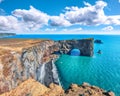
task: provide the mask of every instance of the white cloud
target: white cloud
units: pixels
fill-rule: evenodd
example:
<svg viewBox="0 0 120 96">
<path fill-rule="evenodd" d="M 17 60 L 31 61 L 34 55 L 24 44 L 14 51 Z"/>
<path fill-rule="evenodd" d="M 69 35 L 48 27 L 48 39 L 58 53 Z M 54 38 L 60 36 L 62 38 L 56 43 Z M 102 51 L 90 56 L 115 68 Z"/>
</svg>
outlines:
<svg viewBox="0 0 120 96">
<path fill-rule="evenodd" d="M 53 26 L 70 26 L 72 24 L 67 20 L 65 19 L 63 14 L 59 15 L 61 16 L 52 16 L 50 19 L 50 24 Z"/>
<path fill-rule="evenodd" d="M 97 1 L 95 5 L 92 6 L 92 5 L 86 2 L 83 3 L 87 6 L 83 8 L 79 8 L 69 7 L 69 11 L 67 10 L 65 14 L 65 18 L 73 24 L 89 25 L 99 25 L 104 23 L 106 19 L 106 17 L 103 10 L 106 5 L 107 7 L 107 3 L 106 3 L 102 1 Z M 76 10 L 73 10 L 74 9 Z"/>
<path fill-rule="evenodd" d="M 92 5 L 86 2 L 84 2 L 85 6 L 84 8 L 79 8 L 75 6 L 70 7 L 66 7 L 65 10 L 66 10 L 65 13 L 59 16 L 54 16 L 52 17 L 52 21 L 51 25 L 58 26 L 69 26 L 73 24 L 89 25 L 97 25 L 104 24 L 107 18 L 107 16 L 105 16 L 104 11 L 105 10 L 103 10 L 106 5 L 107 7 L 107 3 L 103 1 L 97 1 L 95 5 L 92 6 Z"/>
<path fill-rule="evenodd" d="M 32 30 L 36 29 L 34 30 L 41 28 L 43 26 L 48 24 L 49 16 L 47 14 L 40 11 L 31 6 L 30 5 L 30 9 L 29 10 L 21 9 L 17 9 L 12 12 L 13 15 L 22 20 L 20 21 L 25 24 L 25 25 L 28 29 Z"/>
<path fill-rule="evenodd" d="M 48 24 L 49 16 L 47 14 L 40 11 L 31 6 L 30 5 L 30 9 L 28 10 L 21 9 L 17 9 L 12 12 L 12 15 L 6 16 L 0 16 L 0 31 L 9 31 L 13 30 L 19 32 L 21 31 L 22 33 L 23 31 L 30 32 L 36 30 L 37 30 L 43 26 Z"/>
<path fill-rule="evenodd" d="M 108 24 L 120 25 L 120 15 L 116 15 L 114 16 L 108 16 L 105 22 L 105 24 L 109 25 Z"/>
<path fill-rule="evenodd" d="M 106 5 L 107 7 L 107 3 L 103 1 L 97 1 L 95 5 L 92 6 L 92 5 L 86 2 L 84 2 L 85 6 L 86 7 L 80 8 L 79 8 L 75 6 L 70 7 L 66 7 L 65 10 L 66 10 L 64 14 L 63 13 L 61 17 L 61 13 L 60 16 L 54 16 L 54 18 L 52 18 L 52 22 L 53 21 L 51 25 L 62 26 L 69 26 L 73 24 L 89 25 L 97 25 L 104 24 L 107 18 L 107 16 L 105 16 L 104 11 L 105 10 L 103 10 Z"/>
<path fill-rule="evenodd" d="M 46 28 L 45 31 L 50 32 L 54 32 L 58 29 L 54 28 Z"/>
<path fill-rule="evenodd" d="M 0 16 L 0 31 L 4 31 L 15 30 L 19 29 L 18 21 L 15 17 L 11 16 Z"/>
<path fill-rule="evenodd" d="M 66 7 L 65 10 L 66 10 L 64 14 L 62 14 L 63 20 L 68 22 L 71 23 L 70 25 L 69 23 L 68 26 L 71 25 L 77 24 L 84 25 L 110 25 L 108 24 L 120 25 L 120 15 L 115 16 L 117 15 L 109 16 L 105 15 L 104 10 L 104 9 L 107 5 L 107 3 L 103 1 L 99 0 L 101 1 L 96 1 L 96 4 L 94 5 L 89 4 L 88 2 L 84 2 L 85 6 L 86 7 L 80 8 L 74 6 L 70 7 Z M 56 25 L 60 25 L 62 26 L 62 24 L 61 24 L 62 22 L 60 24 L 56 24 L 58 23 L 62 20 L 59 20 L 59 18 L 62 16 L 57 16 L 58 19 L 56 19 L 55 22 Z M 63 24 L 65 25 L 63 26 L 67 25 L 67 24 Z"/>
<path fill-rule="evenodd" d="M 91 3 L 90 5 L 89 3 L 84 1 L 83 3 L 85 3 L 83 4 L 89 7 L 91 7 Z"/>
<path fill-rule="evenodd" d="M 84 35 L 83 29 L 81 27 L 79 28 L 68 29 L 66 28 L 61 30 L 61 32 L 65 33 L 63 34 L 68 33 L 74 33 L 72 34 L 77 33 L 83 33 Z"/>
<path fill-rule="evenodd" d="M 112 26 L 108 26 L 104 28 L 101 30 L 108 31 L 112 31 L 114 28 Z"/>
<path fill-rule="evenodd" d="M 120 3 L 120 0 L 117 1 Z"/>
<path fill-rule="evenodd" d="M 79 10 L 79 8 L 75 6 L 71 6 L 73 7 L 65 7 L 65 10 L 68 11 L 74 11 Z"/>
</svg>

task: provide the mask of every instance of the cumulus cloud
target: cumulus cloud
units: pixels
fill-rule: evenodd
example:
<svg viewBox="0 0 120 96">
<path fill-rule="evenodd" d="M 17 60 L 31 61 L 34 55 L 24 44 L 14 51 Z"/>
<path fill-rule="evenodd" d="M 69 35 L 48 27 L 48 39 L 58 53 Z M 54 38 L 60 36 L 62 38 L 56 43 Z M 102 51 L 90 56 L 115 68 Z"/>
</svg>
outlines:
<svg viewBox="0 0 120 96">
<path fill-rule="evenodd" d="M 61 16 L 52 16 L 50 19 L 50 24 L 53 26 L 70 26 L 72 24 L 67 20 L 65 19 L 63 14 L 59 15 Z"/>
<path fill-rule="evenodd" d="M 29 10 L 21 9 L 17 9 L 12 12 L 12 14 L 18 18 L 20 18 L 18 19 L 22 21 L 21 22 L 25 24 L 25 26 L 29 29 L 34 29 L 32 30 L 40 28 L 43 26 L 48 24 L 49 16 L 45 13 L 41 12 L 41 11 L 34 8 L 35 7 L 30 6 L 30 9 Z"/>
<path fill-rule="evenodd" d="M 103 10 L 106 5 L 107 7 L 107 3 L 106 3 L 103 1 L 97 1 L 95 5 L 92 6 L 92 5 L 86 2 L 84 2 L 84 3 L 86 7 L 82 8 L 70 7 L 66 9 L 70 9 L 65 13 L 65 18 L 73 24 L 89 25 L 99 25 L 104 23 L 106 19 L 106 17 Z"/>
<path fill-rule="evenodd" d="M 64 14 L 61 15 L 60 13 L 60 16 L 56 16 L 52 17 L 52 18 L 51 22 L 52 21 L 51 25 L 56 26 L 69 26 L 74 24 L 89 25 L 97 25 L 104 24 L 107 18 L 107 16 L 105 16 L 104 11 L 105 10 L 103 10 L 106 5 L 107 7 L 107 3 L 103 1 L 97 1 L 95 5 L 92 5 L 87 2 L 84 2 L 85 6 L 86 7 L 80 8 L 74 6 L 70 7 L 66 7 L 65 10 L 66 10 Z"/>
<path fill-rule="evenodd" d="M 115 15 L 117 16 L 108 16 L 105 22 L 105 24 L 109 24 L 120 25 L 120 15 Z"/>
<path fill-rule="evenodd" d="M 96 1 L 95 5 L 92 5 L 87 2 L 84 2 L 85 7 L 81 8 L 74 6 L 70 7 L 66 7 L 65 10 L 64 14 L 60 14 L 59 16 L 52 16 L 51 19 L 51 23 L 49 23 L 53 26 L 70 26 L 75 24 L 86 25 L 110 25 L 108 24 L 120 25 L 120 15 L 116 16 L 117 15 L 113 16 L 109 16 L 105 15 L 104 10 L 104 9 L 107 5 L 107 3 L 103 1 L 99 0 L 100 1 Z"/>
<path fill-rule="evenodd" d="M 108 31 L 112 31 L 114 28 L 112 26 L 108 26 L 104 28 L 101 30 Z"/>
<path fill-rule="evenodd" d="M 18 21 L 15 17 L 11 16 L 0 16 L 0 30 L 3 31 L 15 30 L 19 29 Z"/>
<path fill-rule="evenodd" d="M 45 25 L 48 25 L 49 15 L 47 15 L 47 14 L 40 11 L 31 6 L 30 5 L 30 9 L 29 10 L 21 9 L 17 9 L 12 12 L 12 15 L 6 16 L 0 16 L 0 31 L 9 31 L 13 30 L 18 31 L 25 31 L 29 32 L 34 30 L 38 30 L 40 28 Z"/>
</svg>

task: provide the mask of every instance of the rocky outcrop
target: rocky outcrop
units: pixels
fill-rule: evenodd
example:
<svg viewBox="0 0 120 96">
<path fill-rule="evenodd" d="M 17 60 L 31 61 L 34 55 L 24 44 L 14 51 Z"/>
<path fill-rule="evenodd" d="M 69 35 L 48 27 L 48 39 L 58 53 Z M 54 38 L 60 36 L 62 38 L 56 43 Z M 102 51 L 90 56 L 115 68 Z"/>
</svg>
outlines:
<svg viewBox="0 0 120 96">
<path fill-rule="evenodd" d="M 53 63 L 54 63 L 54 59 L 58 57 L 59 56 L 55 54 L 55 52 L 66 53 L 67 53 L 67 55 L 72 48 L 77 48 L 81 50 L 81 55 L 90 56 L 94 55 L 93 54 L 93 39 L 72 40 L 59 41 L 45 40 L 40 40 L 14 39 L 0 39 L 0 94 L 8 91 L 16 87 L 22 82 L 28 79 L 28 78 L 32 78 L 47 86 L 52 83 L 59 84 L 59 80 L 56 67 L 55 66 Z"/>
<path fill-rule="evenodd" d="M 89 85 L 88 83 L 82 83 L 84 84 L 77 86 L 79 85 L 73 84 L 71 86 L 67 91 L 64 96 L 115 96 L 113 92 L 109 91 L 106 91 L 98 87 Z"/>
<path fill-rule="evenodd" d="M 95 40 L 94 43 L 101 44 L 102 44 L 104 43 L 100 40 Z"/>
<path fill-rule="evenodd" d="M 79 49 L 81 53 L 80 55 L 85 56 L 93 56 L 93 50 L 94 46 L 93 42 L 94 44 L 94 39 L 93 38 L 89 38 L 89 39 L 74 40 L 65 40 L 59 41 L 57 42 L 60 50 L 59 49 L 59 53 L 64 54 L 62 53 L 68 54 L 70 54 L 68 53 L 72 50 L 70 49 L 75 49 L 73 48 L 78 49 Z"/>
<path fill-rule="evenodd" d="M 9 92 L 7 92 L 1 95 L 0 96 L 62 96 L 60 95 L 64 94 L 64 90 L 59 86 L 52 83 L 48 86 L 50 87 L 47 87 L 36 81 L 32 79 L 29 79 L 27 80 L 19 85 L 19 86 Z"/>
<path fill-rule="evenodd" d="M 9 92 L 7 92 L 1 95 L 0 96 L 114 96 L 114 93 L 113 92 L 109 92 L 105 91 L 104 90 L 99 88 L 95 86 L 92 86 L 86 83 L 83 83 L 83 84 L 79 86 L 75 84 L 72 84 L 70 88 L 65 92 L 63 91 L 65 90 L 61 89 L 63 88 L 55 84 L 52 83 L 48 86 L 50 87 L 47 87 L 32 79 L 29 79 L 19 85 L 18 87 L 14 89 Z"/>
</svg>

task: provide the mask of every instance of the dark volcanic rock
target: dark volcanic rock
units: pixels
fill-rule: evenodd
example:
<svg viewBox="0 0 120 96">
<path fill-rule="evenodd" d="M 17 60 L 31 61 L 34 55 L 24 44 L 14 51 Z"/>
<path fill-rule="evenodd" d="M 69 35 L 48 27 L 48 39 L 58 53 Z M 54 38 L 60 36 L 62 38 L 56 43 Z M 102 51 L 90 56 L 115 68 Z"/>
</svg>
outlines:
<svg viewBox="0 0 120 96">
<path fill-rule="evenodd" d="M 73 84 L 72 84 L 65 94 L 65 95 L 62 96 L 115 96 L 113 92 L 109 91 L 106 91 L 98 87 L 89 85 L 88 83 L 82 83 L 84 84 L 77 86 L 79 85 Z"/>
<path fill-rule="evenodd" d="M 102 44 L 104 43 L 100 40 L 95 40 L 94 43 Z"/>
<path fill-rule="evenodd" d="M 94 39 L 92 38 L 88 39 L 84 39 L 78 40 L 62 40 L 57 42 L 59 47 L 59 53 L 64 54 L 69 54 L 69 52 L 73 49 L 79 49 L 81 53 L 80 55 L 85 56 L 93 56 L 93 50 L 94 46 L 93 42 L 94 44 Z"/>
</svg>

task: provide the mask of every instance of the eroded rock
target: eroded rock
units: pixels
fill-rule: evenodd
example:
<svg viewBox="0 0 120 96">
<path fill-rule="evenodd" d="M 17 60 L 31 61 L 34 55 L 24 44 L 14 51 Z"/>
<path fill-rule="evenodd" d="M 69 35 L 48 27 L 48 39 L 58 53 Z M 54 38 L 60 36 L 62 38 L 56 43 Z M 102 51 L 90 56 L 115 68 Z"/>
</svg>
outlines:
<svg viewBox="0 0 120 96">
<path fill-rule="evenodd" d="M 115 96 L 113 92 L 108 92 L 103 90 L 103 89 L 97 88 L 99 87 L 84 84 L 79 86 L 75 84 L 72 84 L 70 88 L 69 88 L 65 94 L 64 90 L 62 89 L 63 88 L 55 84 L 52 83 L 48 86 L 50 87 L 47 87 L 36 81 L 32 79 L 29 79 L 27 80 L 22 83 L 17 87 L 9 92 L 7 92 L 1 95 L 0 96 Z M 99 91 L 97 90 L 99 89 Z"/>
</svg>

